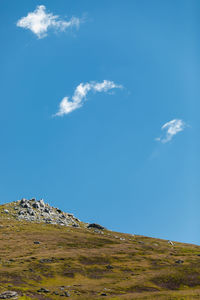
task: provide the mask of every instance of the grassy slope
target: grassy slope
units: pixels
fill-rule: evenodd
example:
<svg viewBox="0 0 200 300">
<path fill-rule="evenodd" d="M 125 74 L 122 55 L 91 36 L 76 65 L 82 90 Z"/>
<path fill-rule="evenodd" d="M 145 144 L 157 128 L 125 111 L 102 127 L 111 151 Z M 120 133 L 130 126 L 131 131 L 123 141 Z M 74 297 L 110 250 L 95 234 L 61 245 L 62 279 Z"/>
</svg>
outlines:
<svg viewBox="0 0 200 300">
<path fill-rule="evenodd" d="M 0 205 L 0 292 L 7 290 L 17 290 L 22 297 L 18 299 L 63 299 L 64 297 L 52 293 L 62 294 L 64 290 L 69 292 L 72 299 L 102 299 L 106 297 L 101 295 L 103 292 L 107 294 L 107 299 L 200 299 L 200 252 L 200 247 L 193 245 L 177 243 L 173 246 L 163 240 L 105 231 L 103 235 L 85 228 L 74 228 L 51 225 L 21 222 L 13 219 L 8 220 L 8 215 L 1 213 L 4 207 Z M 45 294 L 36 292 L 41 287 L 49 289 L 50 293 Z M 179 259 L 183 260 L 182 265 L 174 262 Z M 34 244 L 34 241 L 40 241 L 40 245 Z"/>
</svg>

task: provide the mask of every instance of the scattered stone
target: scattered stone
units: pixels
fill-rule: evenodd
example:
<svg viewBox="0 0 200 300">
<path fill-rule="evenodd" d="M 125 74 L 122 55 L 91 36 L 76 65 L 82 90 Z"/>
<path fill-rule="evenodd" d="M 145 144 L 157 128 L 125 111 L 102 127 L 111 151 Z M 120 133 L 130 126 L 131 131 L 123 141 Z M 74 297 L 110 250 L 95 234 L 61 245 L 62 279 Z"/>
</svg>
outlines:
<svg viewBox="0 0 200 300">
<path fill-rule="evenodd" d="M 60 296 L 69 297 L 70 297 L 70 296 L 69 292 L 65 291 L 62 295 L 61 293 Z"/>
<path fill-rule="evenodd" d="M 0 294 L 0 299 L 6 299 L 15 298 L 15 300 L 18 295 L 18 293 L 14 291 L 6 291 Z"/>
<path fill-rule="evenodd" d="M 9 214 L 9 210 L 5 209 L 4 208 L 4 213 Z"/>
<path fill-rule="evenodd" d="M 180 264 L 184 263 L 184 261 L 182 260 L 176 260 L 175 263 Z"/>
<path fill-rule="evenodd" d="M 106 268 L 110 270 L 114 268 L 112 265 L 107 265 Z"/>
<path fill-rule="evenodd" d="M 34 241 L 34 244 L 40 244 L 40 242 L 38 241 Z"/>
<path fill-rule="evenodd" d="M 107 296 L 107 294 L 105 293 L 101 293 L 101 296 Z"/>
<path fill-rule="evenodd" d="M 44 288 L 39 288 L 41 289 L 37 290 L 37 292 L 42 293 L 49 293 L 50 291 L 48 289 Z"/>
<path fill-rule="evenodd" d="M 50 263 L 54 260 L 52 259 L 40 259 L 39 262 L 42 263 Z"/>
<path fill-rule="evenodd" d="M 87 228 L 93 228 L 101 230 L 104 230 L 106 228 L 100 225 L 95 223 L 92 223 L 88 225 Z"/>
<path fill-rule="evenodd" d="M 55 295 L 59 295 L 59 292 L 55 291 L 52 293 Z"/>
<path fill-rule="evenodd" d="M 174 243 L 170 240 L 169 239 L 168 243 L 173 246 L 174 246 Z"/>
</svg>

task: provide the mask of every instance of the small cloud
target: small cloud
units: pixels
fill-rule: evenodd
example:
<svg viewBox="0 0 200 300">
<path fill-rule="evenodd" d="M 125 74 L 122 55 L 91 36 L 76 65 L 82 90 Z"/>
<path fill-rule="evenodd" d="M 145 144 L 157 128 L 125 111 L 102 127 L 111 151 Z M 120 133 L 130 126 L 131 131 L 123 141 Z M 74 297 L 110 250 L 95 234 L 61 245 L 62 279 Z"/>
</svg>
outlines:
<svg viewBox="0 0 200 300">
<path fill-rule="evenodd" d="M 159 142 L 165 143 L 169 142 L 176 134 L 184 130 L 186 126 L 185 122 L 183 120 L 179 119 L 174 119 L 164 124 L 161 128 L 162 132 L 163 130 L 163 134 L 162 136 L 155 139 L 157 141 L 161 141 Z"/>
<path fill-rule="evenodd" d="M 17 26 L 23 28 L 31 30 L 39 39 L 43 38 L 46 36 L 49 29 L 52 29 L 60 31 L 65 31 L 67 28 L 74 27 L 78 28 L 80 24 L 80 19 L 75 17 L 73 17 L 68 21 L 60 19 L 61 18 L 57 15 L 53 15 L 52 13 L 48 13 L 46 12 L 46 8 L 44 5 L 40 5 L 36 7 L 36 8 L 33 12 L 29 12 L 26 17 L 23 17 L 17 21 Z"/>
<path fill-rule="evenodd" d="M 60 103 L 59 105 L 59 109 L 55 116 L 62 116 L 66 114 L 68 114 L 77 109 L 81 107 L 86 99 L 86 97 L 89 91 L 98 92 L 106 92 L 113 89 L 118 88 L 124 88 L 122 87 L 124 86 L 115 84 L 113 81 L 104 80 L 103 82 L 97 82 L 81 83 L 77 86 L 71 99 L 68 98 L 70 97 L 64 97 Z"/>
</svg>

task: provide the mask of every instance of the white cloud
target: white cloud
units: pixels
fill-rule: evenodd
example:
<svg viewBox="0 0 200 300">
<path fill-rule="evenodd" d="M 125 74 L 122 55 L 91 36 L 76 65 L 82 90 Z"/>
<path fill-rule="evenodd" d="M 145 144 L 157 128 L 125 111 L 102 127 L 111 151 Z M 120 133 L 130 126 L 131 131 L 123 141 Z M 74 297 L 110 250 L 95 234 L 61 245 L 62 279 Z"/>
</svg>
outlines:
<svg viewBox="0 0 200 300">
<path fill-rule="evenodd" d="M 186 125 L 184 121 L 180 119 L 174 119 L 164 124 L 161 128 L 162 131 L 164 132 L 162 136 L 158 138 L 156 138 L 156 140 L 162 142 L 162 143 L 166 143 L 170 141 L 177 133 L 183 131 L 185 129 Z"/>
<path fill-rule="evenodd" d="M 112 81 L 105 80 L 102 82 L 97 82 L 81 83 L 77 86 L 71 99 L 70 101 L 69 97 L 64 97 L 60 103 L 59 105 L 59 109 L 55 116 L 62 116 L 66 114 L 68 114 L 77 109 L 81 107 L 86 99 L 86 97 L 89 91 L 98 92 L 106 92 L 109 90 L 117 88 L 122 88 L 122 85 L 118 85 L 116 84 Z"/>
<path fill-rule="evenodd" d="M 58 17 L 60 16 L 55 15 L 46 12 L 46 7 L 43 5 L 41 5 L 36 7 L 35 11 L 31 12 L 29 12 L 27 16 L 22 18 L 17 21 L 17 26 L 20 27 L 31 30 L 34 34 L 36 34 L 39 39 L 43 38 L 46 36 L 49 29 L 53 29 L 61 31 L 65 31 L 67 28 L 72 27 L 79 27 L 80 22 L 80 18 L 73 17 L 68 21 L 63 20 Z"/>
</svg>

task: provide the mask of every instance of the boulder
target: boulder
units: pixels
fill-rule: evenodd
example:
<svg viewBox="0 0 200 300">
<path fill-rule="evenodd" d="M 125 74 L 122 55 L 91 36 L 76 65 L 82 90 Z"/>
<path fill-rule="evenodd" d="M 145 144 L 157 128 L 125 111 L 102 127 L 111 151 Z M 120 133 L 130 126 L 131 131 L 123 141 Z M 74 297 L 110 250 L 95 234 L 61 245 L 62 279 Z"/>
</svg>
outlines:
<svg viewBox="0 0 200 300">
<path fill-rule="evenodd" d="M 25 214 L 24 211 L 22 211 L 22 210 L 18 212 L 18 215 L 24 215 Z"/>
<path fill-rule="evenodd" d="M 175 263 L 180 264 L 184 263 L 184 261 L 182 260 L 176 260 Z"/>
<path fill-rule="evenodd" d="M 6 291 L 0 294 L 0 299 L 6 299 L 15 298 L 15 300 L 18 295 L 18 293 L 14 291 Z"/>
<path fill-rule="evenodd" d="M 44 212 L 45 212 L 49 214 L 50 213 L 50 209 L 46 207 L 44 210 Z"/>
<path fill-rule="evenodd" d="M 40 207 L 40 206 L 39 202 L 35 202 L 32 204 L 33 208 L 39 209 Z"/>
<path fill-rule="evenodd" d="M 34 216 L 35 214 L 35 213 L 32 209 L 28 209 L 27 212 L 29 215 Z"/>
<path fill-rule="evenodd" d="M 44 208 L 45 206 L 44 200 L 42 199 L 38 201 L 39 204 L 41 208 Z"/>
<path fill-rule="evenodd" d="M 101 230 L 104 230 L 106 228 L 100 225 L 95 223 L 92 223 L 88 225 L 87 228 L 93 228 Z"/>
<path fill-rule="evenodd" d="M 27 202 L 23 203 L 21 205 L 22 208 L 30 208 L 30 204 Z"/>
<path fill-rule="evenodd" d="M 41 289 L 37 290 L 37 292 L 42 293 L 49 293 L 51 291 L 45 288 L 39 288 Z"/>
<path fill-rule="evenodd" d="M 20 204 L 22 204 L 26 202 L 27 200 L 24 198 L 23 197 L 20 201 Z"/>
</svg>

